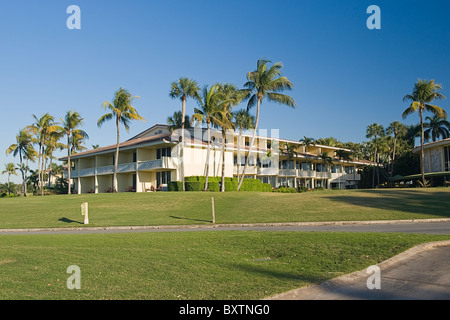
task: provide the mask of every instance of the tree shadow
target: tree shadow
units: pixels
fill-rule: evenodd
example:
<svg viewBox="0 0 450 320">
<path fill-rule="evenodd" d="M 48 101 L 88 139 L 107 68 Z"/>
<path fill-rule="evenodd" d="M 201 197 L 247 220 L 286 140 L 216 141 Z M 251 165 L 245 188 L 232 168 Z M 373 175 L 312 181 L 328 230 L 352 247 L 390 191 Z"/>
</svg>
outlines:
<svg viewBox="0 0 450 320">
<path fill-rule="evenodd" d="M 62 218 L 60 218 L 59 221 L 66 223 L 71 223 L 84 224 L 83 222 L 77 221 L 64 217 Z"/>
<path fill-rule="evenodd" d="M 375 208 L 385 210 L 393 210 L 402 212 L 438 216 L 450 218 L 450 193 L 445 191 L 421 192 L 421 189 L 409 190 L 387 189 L 385 190 L 360 190 L 356 193 L 342 194 L 327 197 L 330 201 L 340 202 L 357 206 Z"/>
<path fill-rule="evenodd" d="M 197 221 L 200 222 L 207 222 L 212 223 L 212 221 L 210 220 L 196 219 L 183 217 L 171 216 L 169 217 L 171 218 L 183 220 Z"/>
</svg>

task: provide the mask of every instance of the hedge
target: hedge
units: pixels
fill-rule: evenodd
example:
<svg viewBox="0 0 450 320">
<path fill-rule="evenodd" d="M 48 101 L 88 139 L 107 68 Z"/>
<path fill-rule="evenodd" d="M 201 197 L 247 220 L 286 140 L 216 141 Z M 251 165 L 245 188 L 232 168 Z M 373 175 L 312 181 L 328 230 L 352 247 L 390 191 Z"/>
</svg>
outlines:
<svg viewBox="0 0 450 320">
<path fill-rule="evenodd" d="M 273 191 L 271 185 L 267 183 L 263 183 L 258 179 L 245 178 L 243 182 L 241 187 L 241 191 L 250 191 L 269 192 Z M 206 180 L 205 176 L 190 176 L 185 178 L 185 191 L 203 191 Z M 208 191 L 220 191 L 221 177 L 208 177 Z M 238 182 L 237 178 L 225 177 L 225 191 L 237 191 L 238 187 Z M 172 181 L 168 183 L 168 191 L 182 191 L 182 182 L 178 181 Z"/>
</svg>

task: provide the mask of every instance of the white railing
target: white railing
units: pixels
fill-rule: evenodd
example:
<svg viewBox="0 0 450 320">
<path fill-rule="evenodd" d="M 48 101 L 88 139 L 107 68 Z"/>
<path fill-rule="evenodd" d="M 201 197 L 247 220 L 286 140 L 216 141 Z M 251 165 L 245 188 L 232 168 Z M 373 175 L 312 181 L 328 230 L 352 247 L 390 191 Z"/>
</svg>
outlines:
<svg viewBox="0 0 450 320">
<path fill-rule="evenodd" d="M 316 176 L 316 172 L 314 171 L 307 171 L 297 170 L 297 176 L 303 178 L 314 178 Z"/>
<path fill-rule="evenodd" d="M 295 169 L 280 169 L 279 172 L 279 176 L 295 176 L 293 177 L 297 176 L 297 170 Z"/>
<path fill-rule="evenodd" d="M 162 157 L 162 159 L 143 161 L 138 162 L 138 170 L 140 171 L 144 170 L 163 169 L 176 169 L 176 164 L 173 158 L 169 157 Z"/>
</svg>

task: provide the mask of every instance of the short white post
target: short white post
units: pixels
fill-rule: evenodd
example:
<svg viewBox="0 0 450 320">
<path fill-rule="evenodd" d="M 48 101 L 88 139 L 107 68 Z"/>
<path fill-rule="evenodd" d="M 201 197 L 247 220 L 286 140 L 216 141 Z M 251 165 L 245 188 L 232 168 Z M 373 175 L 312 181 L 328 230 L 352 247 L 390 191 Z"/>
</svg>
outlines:
<svg viewBox="0 0 450 320">
<path fill-rule="evenodd" d="M 88 209 L 88 203 L 86 202 L 81 204 L 81 214 L 84 215 L 84 224 L 89 224 Z"/>
<path fill-rule="evenodd" d="M 214 201 L 214 197 L 212 197 L 212 215 L 213 219 L 212 222 L 214 225 L 215 221 L 215 208 Z"/>
</svg>

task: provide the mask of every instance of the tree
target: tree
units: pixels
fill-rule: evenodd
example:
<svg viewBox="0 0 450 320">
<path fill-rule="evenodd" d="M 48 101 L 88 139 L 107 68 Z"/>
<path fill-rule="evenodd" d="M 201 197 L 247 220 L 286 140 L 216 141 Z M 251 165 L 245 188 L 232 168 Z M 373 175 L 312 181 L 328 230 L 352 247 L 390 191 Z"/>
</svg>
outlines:
<svg viewBox="0 0 450 320">
<path fill-rule="evenodd" d="M 440 117 L 436 115 L 432 118 L 428 116 L 424 119 L 428 121 L 429 122 L 424 123 L 424 128 L 428 128 L 424 131 L 425 140 L 429 140 L 431 136 L 431 138 L 433 142 L 437 141 L 440 138 L 445 139 L 450 137 L 450 122 L 444 117 Z"/>
<path fill-rule="evenodd" d="M 169 95 L 172 99 L 179 98 L 182 102 L 182 113 L 181 120 L 182 118 L 181 135 L 181 149 L 180 153 L 181 163 L 181 174 L 183 191 L 185 191 L 184 166 L 184 139 L 185 119 L 186 113 L 185 109 L 186 103 L 187 98 L 192 98 L 200 101 L 199 90 L 200 90 L 196 81 L 183 77 L 182 76 L 179 80 L 171 83 L 171 89 Z"/>
<path fill-rule="evenodd" d="M 384 135 L 385 134 L 383 126 L 376 123 L 372 123 L 374 124 L 369 125 L 366 131 L 366 138 L 373 138 L 372 143 L 373 141 L 373 162 L 375 162 L 377 167 L 378 181 L 379 184 L 379 173 L 378 152 L 378 145 L 379 143 L 378 138 Z M 372 188 L 375 188 L 375 170 L 373 170 Z"/>
<path fill-rule="evenodd" d="M 198 121 L 207 124 L 207 151 L 205 169 L 205 182 L 204 191 L 208 191 L 209 173 L 210 152 L 211 142 L 211 133 L 210 131 L 213 118 L 219 109 L 219 105 L 221 101 L 221 94 L 218 90 L 218 85 L 216 84 L 208 88 L 207 84 L 201 91 L 201 96 L 198 102 L 199 108 L 194 108 L 194 113 L 192 117 L 192 121 Z"/>
<path fill-rule="evenodd" d="M 240 167 L 241 163 L 240 150 L 243 131 L 246 130 L 253 129 L 255 124 L 255 118 L 253 115 L 249 114 L 248 110 L 242 109 L 234 113 L 234 120 L 235 128 L 239 130 L 239 135 L 237 145 L 237 177 L 239 182 L 240 176 Z"/>
<path fill-rule="evenodd" d="M 36 137 L 34 141 L 38 144 L 38 165 L 39 181 L 39 185 L 41 189 L 41 194 L 44 195 L 44 187 L 43 183 L 44 179 L 44 159 L 45 143 L 51 134 L 55 132 L 62 130 L 55 121 L 53 116 L 48 113 L 46 113 L 39 118 L 35 114 L 32 115 L 35 120 L 33 124 L 27 127 Z"/>
<path fill-rule="evenodd" d="M 411 101 L 410 106 L 403 112 L 402 117 L 405 118 L 409 115 L 418 112 L 420 120 L 421 140 L 421 166 L 422 184 L 426 187 L 425 175 L 424 152 L 424 136 L 425 132 L 424 128 L 423 113 L 426 111 L 432 112 L 431 113 L 440 117 L 447 117 L 447 113 L 441 108 L 430 103 L 436 100 L 445 99 L 446 97 L 439 92 L 442 88 L 442 86 L 433 80 L 423 80 L 419 79 L 415 84 L 412 94 L 405 95 L 402 101 Z"/>
<path fill-rule="evenodd" d="M 305 148 L 305 151 L 306 153 L 309 146 L 314 146 L 316 143 L 314 138 L 304 136 L 303 138 L 298 141 L 303 143 L 301 144 L 303 144 Z"/>
<path fill-rule="evenodd" d="M 67 144 L 66 146 L 67 150 L 68 164 L 68 194 L 71 194 L 71 162 L 70 158 L 73 150 L 73 145 L 77 138 L 81 137 L 82 138 L 89 138 L 86 132 L 76 128 L 83 125 L 83 119 L 78 112 L 74 111 L 67 111 L 65 115 L 64 119 L 61 119 L 63 132 L 66 136 L 67 140 Z"/>
<path fill-rule="evenodd" d="M 236 88 L 233 84 L 227 84 L 218 84 L 218 90 L 220 95 L 221 101 L 218 112 L 213 116 L 213 123 L 221 128 L 222 138 L 222 164 L 221 187 L 221 192 L 225 192 L 225 156 L 226 134 L 226 130 L 235 130 L 235 125 L 233 121 L 232 107 L 236 106 L 242 101 L 245 96 L 245 92 Z"/>
<path fill-rule="evenodd" d="M 23 192 L 24 197 L 26 197 L 27 190 L 26 185 L 27 166 L 24 165 L 23 160 L 28 159 L 35 156 L 36 152 L 33 147 L 32 142 L 32 136 L 30 132 L 26 129 L 22 129 L 16 137 L 16 143 L 10 145 L 6 151 L 6 153 L 8 156 L 11 152 L 15 158 L 19 154 L 19 168 L 21 172 L 22 176 Z"/>
<path fill-rule="evenodd" d="M 168 129 L 171 133 L 172 132 L 178 129 L 181 129 L 183 124 L 182 117 L 182 111 L 175 111 L 171 117 L 170 115 L 167 119 Z M 190 122 L 190 117 L 187 115 L 185 115 L 185 119 L 184 122 L 185 128 L 189 128 L 191 127 Z"/>
<path fill-rule="evenodd" d="M 109 112 L 100 117 L 97 123 L 98 128 L 102 126 L 104 122 L 114 119 L 115 121 L 117 137 L 116 148 L 114 162 L 113 188 L 113 192 L 117 192 L 117 174 L 119 158 L 120 130 L 120 123 L 124 126 L 127 132 L 129 132 L 130 124 L 131 120 L 140 120 L 145 121 L 145 120 L 132 105 L 134 99 L 139 98 L 138 96 L 133 96 L 125 89 L 121 87 L 120 89 L 115 92 L 113 102 L 105 101 L 102 106 L 104 110 L 109 110 Z"/>
<path fill-rule="evenodd" d="M 399 137 L 403 137 L 406 135 L 407 131 L 407 127 L 403 124 L 398 121 L 391 122 L 388 128 L 386 128 L 386 134 L 391 135 L 393 135 L 394 139 L 394 142 L 392 156 L 392 160 L 389 172 L 389 181 L 391 181 L 393 173 L 394 164 L 396 156 L 397 146 L 397 142 L 399 138 Z"/>
<path fill-rule="evenodd" d="M 10 177 L 13 173 L 13 175 L 17 175 L 16 171 L 14 170 L 16 169 L 14 164 L 12 163 L 7 163 L 5 166 L 5 170 L 1 172 L 3 174 L 7 173 L 8 175 L 8 195 L 10 195 Z"/>
<path fill-rule="evenodd" d="M 239 191 L 243 182 L 254 142 L 256 133 L 258 127 L 261 103 L 264 99 L 294 108 L 297 107 L 292 97 L 279 93 L 285 90 L 292 90 L 294 85 L 289 81 L 287 77 L 281 76 L 281 70 L 284 65 L 280 62 L 275 63 L 269 69 L 268 65 L 271 61 L 263 59 L 258 59 L 256 70 L 247 73 L 247 81 L 243 87 L 247 89 L 246 93 L 249 98 L 247 109 L 249 109 L 256 105 L 256 119 L 248 154 L 241 178 L 238 185 L 238 189 Z"/>
</svg>

